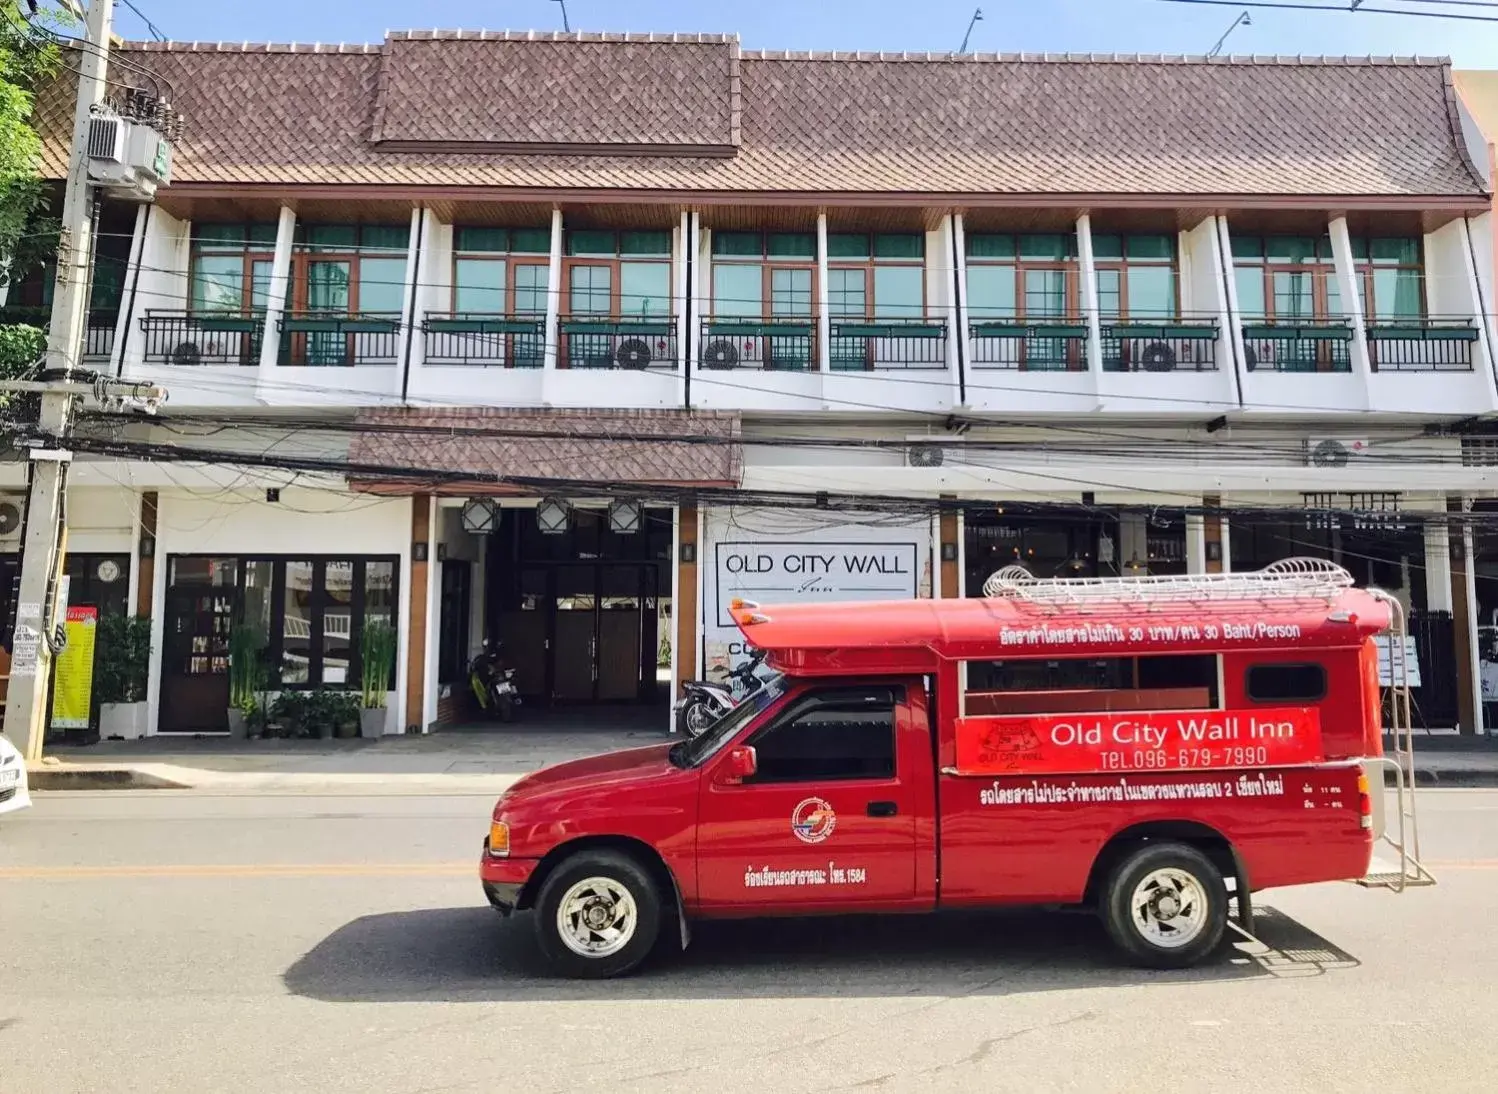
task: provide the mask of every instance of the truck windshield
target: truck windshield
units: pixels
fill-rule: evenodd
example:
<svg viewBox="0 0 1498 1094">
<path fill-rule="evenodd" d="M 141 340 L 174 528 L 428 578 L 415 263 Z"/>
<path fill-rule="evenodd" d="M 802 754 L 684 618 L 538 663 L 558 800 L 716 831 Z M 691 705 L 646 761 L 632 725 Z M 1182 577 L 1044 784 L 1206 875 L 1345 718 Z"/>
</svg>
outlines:
<svg viewBox="0 0 1498 1094">
<path fill-rule="evenodd" d="M 669 752 L 669 760 L 678 767 L 687 768 L 698 766 L 722 748 L 750 721 L 785 693 L 787 679 L 782 672 L 765 679 L 761 687 L 751 693 L 736 707 L 696 738 L 676 743 Z"/>
</svg>

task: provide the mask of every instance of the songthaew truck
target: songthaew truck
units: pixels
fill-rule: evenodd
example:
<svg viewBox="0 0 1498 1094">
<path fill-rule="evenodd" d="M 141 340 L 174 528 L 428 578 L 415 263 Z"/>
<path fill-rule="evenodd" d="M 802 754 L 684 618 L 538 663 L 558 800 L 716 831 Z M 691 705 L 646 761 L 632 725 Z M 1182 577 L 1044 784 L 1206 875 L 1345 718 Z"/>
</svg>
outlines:
<svg viewBox="0 0 1498 1094">
<path fill-rule="evenodd" d="M 1188 967 L 1220 951 L 1229 926 L 1252 933 L 1252 894 L 1271 888 L 1343 879 L 1397 890 L 1434 881 L 1417 856 L 1401 606 L 1387 593 L 1355 588 L 1346 570 L 1318 560 L 1289 560 L 1253 574 L 1038 581 L 1017 568 L 993 575 L 982 598 L 771 606 L 735 601 L 733 619 L 774 670 L 761 687 L 699 737 L 562 763 L 521 779 L 497 801 L 479 865 L 484 894 L 503 914 L 529 909 L 540 949 L 562 975 L 608 977 L 634 969 L 668 928 L 686 945 L 694 919 L 922 911 L 1025 905 L 1080 905 L 1095 911 L 1125 959 L 1154 968 Z M 1398 807 L 1384 823 L 1385 771 L 1392 771 Z M 1398 743 L 1391 758 L 1383 750 L 1385 714 Z M 1380 835 L 1392 861 L 1371 869 Z"/>
</svg>

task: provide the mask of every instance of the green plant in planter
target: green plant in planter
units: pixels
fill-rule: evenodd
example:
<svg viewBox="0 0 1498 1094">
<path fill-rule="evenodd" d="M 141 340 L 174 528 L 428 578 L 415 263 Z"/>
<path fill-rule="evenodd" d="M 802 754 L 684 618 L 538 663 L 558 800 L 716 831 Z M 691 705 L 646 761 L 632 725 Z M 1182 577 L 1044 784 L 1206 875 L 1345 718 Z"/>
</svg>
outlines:
<svg viewBox="0 0 1498 1094">
<path fill-rule="evenodd" d="M 385 709 L 390 679 L 394 668 L 397 646 L 396 632 L 391 625 L 381 620 L 373 620 L 364 625 L 361 641 L 361 683 L 360 706 L 365 709 Z"/>
<path fill-rule="evenodd" d="M 97 652 L 94 669 L 95 686 L 100 704 L 130 704 L 146 700 L 150 655 L 151 621 L 149 617 L 134 617 L 110 614 L 99 619 L 96 639 Z"/>
<path fill-rule="evenodd" d="M 267 675 L 263 651 L 266 644 L 264 636 L 260 629 L 247 623 L 241 623 L 234 626 L 230 633 L 229 644 L 229 704 L 231 708 L 242 712 L 248 717 L 255 709 L 258 694 L 264 691 Z"/>
</svg>

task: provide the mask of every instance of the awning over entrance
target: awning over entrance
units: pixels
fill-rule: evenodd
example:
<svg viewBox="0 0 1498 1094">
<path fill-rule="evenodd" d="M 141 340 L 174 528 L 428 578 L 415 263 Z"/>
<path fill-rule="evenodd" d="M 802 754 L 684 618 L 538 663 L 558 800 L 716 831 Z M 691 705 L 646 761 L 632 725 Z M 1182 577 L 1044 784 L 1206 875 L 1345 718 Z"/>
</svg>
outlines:
<svg viewBox="0 0 1498 1094">
<path fill-rule="evenodd" d="M 383 408 L 360 411 L 349 453 L 351 489 L 372 493 L 405 494 L 416 492 L 456 495 L 537 493 L 568 486 L 609 488 L 619 484 L 736 488 L 742 473 L 741 422 L 737 413 L 705 411 L 458 408 L 408 409 Z"/>
</svg>

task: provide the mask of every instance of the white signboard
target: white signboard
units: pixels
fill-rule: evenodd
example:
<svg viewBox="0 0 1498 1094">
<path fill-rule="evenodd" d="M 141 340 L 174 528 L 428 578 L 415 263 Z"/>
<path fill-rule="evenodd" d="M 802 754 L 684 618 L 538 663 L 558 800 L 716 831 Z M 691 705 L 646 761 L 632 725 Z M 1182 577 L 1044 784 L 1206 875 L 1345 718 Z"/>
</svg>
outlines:
<svg viewBox="0 0 1498 1094">
<path fill-rule="evenodd" d="M 1420 669 L 1414 636 L 1404 636 L 1402 655 L 1396 657 L 1396 648 L 1390 636 L 1382 635 L 1374 638 L 1379 654 L 1379 681 L 1381 686 L 1388 687 L 1406 683 L 1411 688 L 1421 687 Z"/>
<path fill-rule="evenodd" d="M 713 678 L 744 656 L 744 639 L 728 612 L 735 597 L 764 604 L 840 602 L 912 598 L 931 595 L 931 521 L 929 517 L 768 510 L 735 507 L 709 510 L 705 516 L 704 543 L 700 553 L 703 575 L 704 670 Z"/>
</svg>

